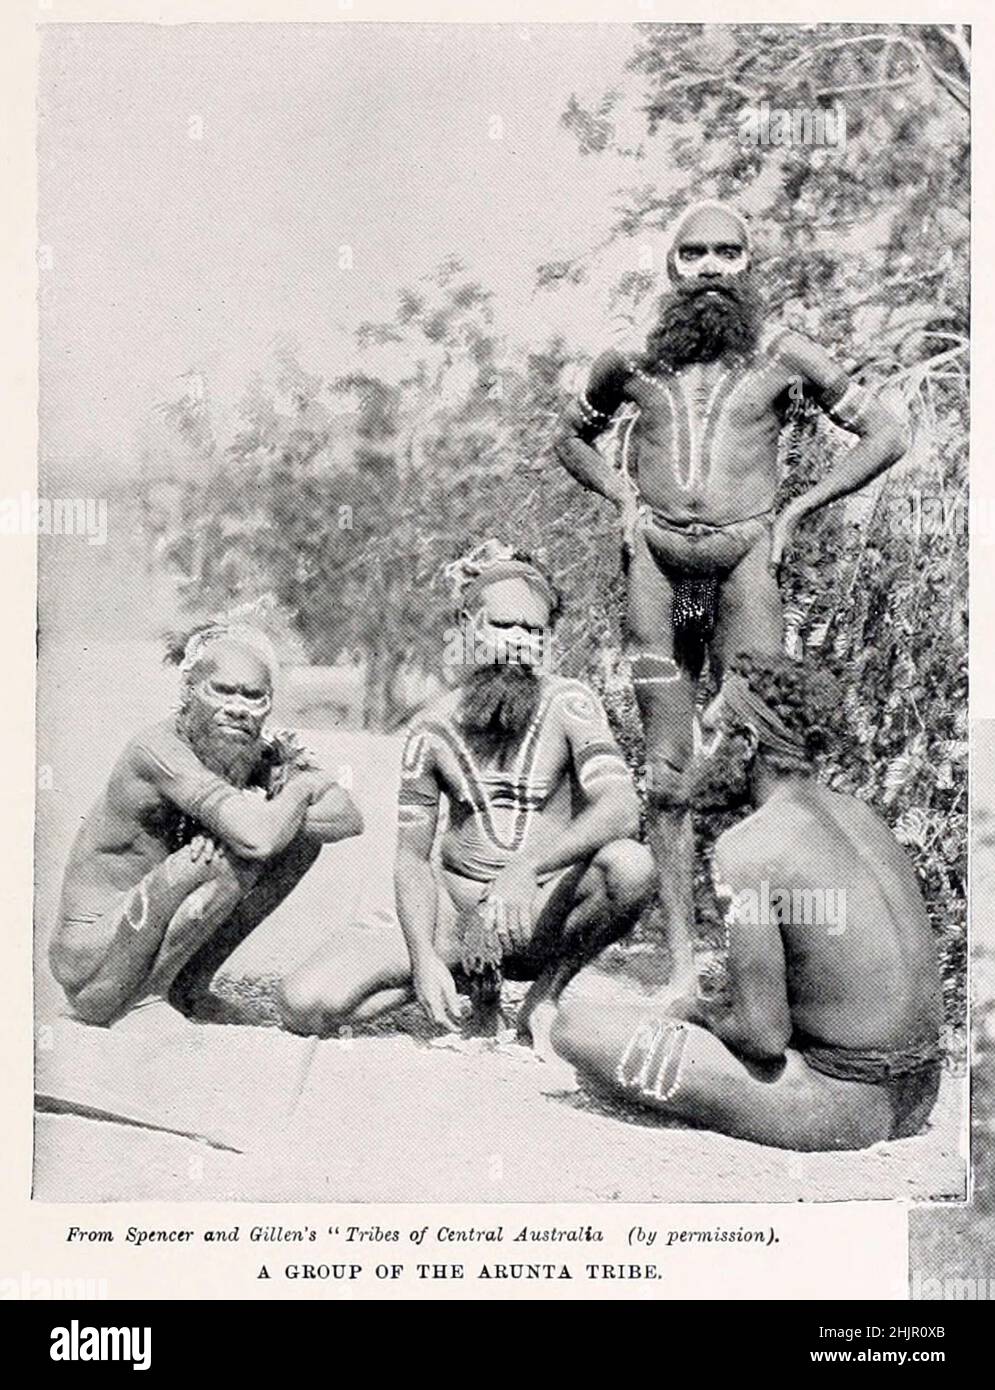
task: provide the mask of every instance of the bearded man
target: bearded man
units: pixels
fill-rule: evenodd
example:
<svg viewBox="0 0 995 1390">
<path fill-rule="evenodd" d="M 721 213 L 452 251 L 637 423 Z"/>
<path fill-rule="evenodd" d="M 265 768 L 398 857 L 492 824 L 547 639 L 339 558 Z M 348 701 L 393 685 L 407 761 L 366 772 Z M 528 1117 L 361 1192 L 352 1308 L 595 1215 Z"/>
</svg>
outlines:
<svg viewBox="0 0 995 1390">
<path fill-rule="evenodd" d="M 939 1088 L 941 996 L 937 952 L 915 870 L 884 820 L 864 802 L 822 787 L 813 774 L 812 758 L 825 747 L 839 704 L 833 682 L 780 655 L 743 653 L 733 659 L 718 695 L 704 715 L 712 746 L 692 762 L 688 797 L 693 805 L 713 808 L 747 804 L 754 809 L 716 840 L 712 862 L 713 886 L 725 920 L 728 989 L 706 998 L 692 974 L 677 982 L 671 1001 L 647 1005 L 587 1003 L 580 993 L 565 995 L 552 1029 L 552 1046 L 586 1078 L 643 1107 L 736 1137 L 795 1150 L 853 1149 L 918 1132 L 929 1117 Z"/>
<path fill-rule="evenodd" d="M 581 484 L 615 503 L 621 516 L 628 583 L 625 644 L 645 734 L 651 835 L 665 915 L 675 924 L 688 919 L 692 854 L 689 819 L 680 795 L 691 750 L 696 681 L 706 649 L 717 674 L 738 650 L 782 651 L 783 625 L 776 570 L 802 518 L 863 486 L 902 456 L 906 446 L 898 420 L 868 391 L 851 381 L 821 346 L 796 332 L 765 325 L 753 278 L 751 237 L 744 218 L 720 203 L 704 202 L 687 209 L 673 232 L 666 260 L 672 287 L 660 301 L 658 320 L 641 355 L 609 350 L 595 360 L 586 391 L 566 409 L 555 440 L 559 461 Z M 789 405 L 807 397 L 859 441 L 823 478 L 774 516 L 774 501 L 779 482 L 778 443 Z M 629 408 L 619 471 L 593 445 L 625 406 Z"/>
<path fill-rule="evenodd" d="M 363 820 L 348 794 L 314 764 L 292 735 L 266 732 L 277 671 L 276 653 L 263 633 L 251 625 L 221 621 L 197 628 L 169 653 L 182 673 L 179 713 L 142 731 L 128 742 L 77 835 L 66 867 L 59 916 L 49 953 L 51 967 L 79 1020 L 108 1025 L 145 1000 L 164 998 L 186 1014 L 201 1016 L 212 1011 L 211 977 L 244 937 L 271 913 L 314 864 L 323 844 L 361 833 Z"/>
<path fill-rule="evenodd" d="M 640 814 L 638 796 L 599 699 L 587 685 L 549 671 L 551 632 L 561 599 L 550 577 L 527 555 L 491 539 L 446 570 L 454 586 L 458 624 L 450 633 L 448 660 L 459 668 L 458 685 L 419 715 L 408 732 L 402 756 L 395 869 L 396 921 L 387 930 L 344 932 L 285 981 L 281 995 L 285 1021 L 294 1031 L 327 1033 L 342 1024 L 371 1018 L 416 996 L 431 1021 L 450 1030 L 462 1022 L 457 977 L 495 1028 L 501 977 L 532 982 L 519 1017 L 519 1034 L 541 1045 L 560 991 L 581 968 L 633 925 L 652 890 L 652 858 L 637 840 Z M 449 818 L 434 857 L 442 800 Z"/>
</svg>

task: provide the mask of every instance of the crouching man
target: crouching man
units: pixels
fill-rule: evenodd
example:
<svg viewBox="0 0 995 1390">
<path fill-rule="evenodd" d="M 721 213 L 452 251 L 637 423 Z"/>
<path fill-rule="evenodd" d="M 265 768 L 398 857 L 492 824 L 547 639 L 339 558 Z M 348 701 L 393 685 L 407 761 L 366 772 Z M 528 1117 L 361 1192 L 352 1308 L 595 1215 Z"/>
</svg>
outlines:
<svg viewBox="0 0 995 1390">
<path fill-rule="evenodd" d="M 716 840 L 712 865 L 717 900 L 724 910 L 728 947 L 728 988 L 724 999 L 704 1000 L 691 979 L 668 1005 L 597 1007 L 567 994 L 553 1024 L 552 1045 L 583 1076 L 641 1106 L 737 1137 L 796 1150 L 853 1149 L 918 1132 L 932 1111 L 939 1085 L 940 982 L 934 941 L 914 868 L 882 819 L 865 802 L 827 790 L 812 775 L 811 756 L 823 747 L 837 701 L 832 683 L 784 657 L 744 653 L 733 659 L 719 694 L 705 713 L 705 736 L 714 742 L 692 765 L 689 792 L 696 807 L 750 804 L 754 810 Z"/>
<path fill-rule="evenodd" d="M 183 1012 L 203 1017 L 217 1002 L 208 990 L 212 976 L 241 940 L 272 912 L 313 865 L 323 844 L 361 833 L 363 820 L 347 793 L 311 762 L 291 734 L 268 734 L 263 727 L 272 704 L 277 658 L 264 634 L 248 624 L 218 622 L 197 629 L 170 656 L 181 666 L 181 700 L 178 714 L 142 731 L 127 744 L 75 839 L 65 873 L 59 916 L 49 953 L 51 966 L 78 1019 L 107 1025 L 144 1000 L 163 996 Z"/>
<path fill-rule="evenodd" d="M 637 840 L 640 802 L 597 695 L 581 682 L 546 670 L 551 630 L 561 599 L 547 574 L 526 555 L 489 540 L 447 570 L 457 606 L 458 626 L 451 633 L 461 676 L 458 686 L 417 717 L 403 750 L 395 879 L 397 923 L 382 932 L 351 930 L 337 937 L 284 983 L 284 1020 L 295 1031 L 327 1033 L 343 1023 L 368 1019 L 416 996 L 431 1021 L 452 1029 L 462 1018 L 457 979 L 494 1028 L 501 978 L 532 981 L 519 1018 L 519 1033 L 527 1037 L 540 1028 L 538 1006 L 545 1002 L 546 1032 L 559 991 L 583 966 L 633 925 L 652 889 L 652 857 Z M 449 809 L 437 861 L 433 856 L 442 798 Z"/>
</svg>

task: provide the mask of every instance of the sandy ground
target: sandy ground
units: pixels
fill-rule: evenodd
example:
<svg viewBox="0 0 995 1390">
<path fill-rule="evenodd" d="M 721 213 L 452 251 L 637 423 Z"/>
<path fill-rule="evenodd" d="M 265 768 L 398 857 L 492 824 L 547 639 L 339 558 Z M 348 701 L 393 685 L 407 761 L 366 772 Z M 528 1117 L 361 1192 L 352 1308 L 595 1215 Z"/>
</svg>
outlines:
<svg viewBox="0 0 995 1390">
<path fill-rule="evenodd" d="M 792 1154 L 612 1111 L 579 1092 L 570 1069 L 545 1063 L 511 1042 L 427 1039 L 401 1033 L 317 1042 L 295 1039 L 272 1028 L 189 1024 L 155 1010 L 112 1030 L 83 1030 L 57 1018 L 61 1001 L 44 964 L 44 948 L 56 901 L 60 867 L 75 828 L 141 708 L 156 718 L 169 683 L 156 672 L 139 698 L 99 687 L 108 652 L 62 648 L 42 653 L 42 674 L 61 684 L 60 719 L 43 718 L 40 757 L 55 768 L 54 791 L 39 795 L 36 1011 L 39 1023 L 38 1090 L 76 1107 L 130 1116 L 137 1124 L 77 1114 L 39 1113 L 36 1126 L 35 1197 L 42 1200 L 216 1199 L 374 1201 L 599 1201 L 804 1200 L 964 1198 L 961 1134 L 966 1084 L 948 1075 L 927 1133 L 855 1154 Z M 236 953 L 227 971 L 229 988 L 253 990 L 253 981 L 295 964 L 332 930 L 387 904 L 397 741 L 325 733 L 311 740 L 329 767 L 347 769 L 368 823 L 363 839 L 330 849 L 296 895 Z M 114 665 L 130 667 L 136 652 L 115 643 Z M 188 1137 L 149 1127 L 158 1123 L 210 1138 Z M 607 988 L 605 975 L 591 971 L 586 987 Z"/>
<path fill-rule="evenodd" d="M 948 1079 L 927 1134 L 854 1154 L 795 1154 L 673 1126 L 607 1107 L 579 1090 L 570 1067 L 545 1063 L 513 1041 L 449 1038 L 429 1042 L 406 1034 L 309 1043 L 266 1029 L 194 1025 L 198 1052 L 187 1060 L 173 1048 L 165 1087 L 156 1079 L 155 1065 L 143 1067 L 143 1098 L 157 1088 L 155 1109 L 166 1122 L 211 1132 L 213 1143 L 96 1119 L 42 1113 L 37 1119 L 36 1197 L 46 1200 L 214 1199 L 376 1201 L 628 1201 L 923 1199 L 962 1191 L 963 1165 L 956 1143 L 962 1086 Z M 293 1100 L 282 1114 L 266 1084 L 267 1062 Z M 174 1085 L 184 1090 L 179 1104 L 167 1104 Z M 285 1049 L 273 1068 L 273 1046 L 279 1039 Z M 249 1151 L 235 1154 L 220 1144 L 244 1145 Z M 229 1086 L 216 1086 L 220 1068 Z"/>
<path fill-rule="evenodd" d="M 490 1059 L 440 1059 L 397 1040 L 371 1041 L 350 1062 L 336 1095 L 326 1097 L 327 1117 L 312 1149 L 297 1148 L 290 1132 L 265 1154 L 235 1155 L 187 1139 L 87 1118 L 39 1115 L 36 1127 L 36 1199 L 65 1201 L 210 1200 L 385 1202 L 821 1201 L 863 1199 L 925 1199 L 957 1189 L 963 1164 L 942 1135 L 956 1111 L 957 1098 L 948 1088 L 932 1134 L 854 1155 L 792 1155 L 712 1135 L 639 1125 L 596 1110 L 577 1093 L 549 1088 L 527 1063 Z"/>
</svg>

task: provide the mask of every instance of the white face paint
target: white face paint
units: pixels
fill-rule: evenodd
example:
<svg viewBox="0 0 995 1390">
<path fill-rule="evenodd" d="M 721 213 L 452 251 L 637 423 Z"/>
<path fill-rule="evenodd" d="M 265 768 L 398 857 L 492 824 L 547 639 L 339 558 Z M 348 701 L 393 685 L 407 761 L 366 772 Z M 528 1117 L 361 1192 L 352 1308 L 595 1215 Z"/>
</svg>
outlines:
<svg viewBox="0 0 995 1390">
<path fill-rule="evenodd" d="M 717 251 L 708 248 L 701 252 L 695 244 L 677 248 L 674 259 L 674 268 L 677 278 L 683 281 L 695 280 L 704 276 L 727 277 L 745 273 L 749 266 L 749 256 L 745 249 Z"/>
<path fill-rule="evenodd" d="M 261 718 L 268 714 L 272 704 L 272 697 L 268 691 L 256 694 L 208 679 L 199 683 L 196 687 L 197 694 L 204 704 L 214 711 L 244 711 L 249 715 Z"/>
<path fill-rule="evenodd" d="M 541 667 L 547 664 L 550 657 L 549 603 L 522 579 L 511 578 L 496 582 L 485 589 L 481 606 L 468 618 L 467 629 L 468 654 L 476 664 L 502 664 Z"/>
<path fill-rule="evenodd" d="M 675 239 L 670 262 L 673 275 L 682 282 L 724 278 L 745 273 L 750 267 L 750 252 L 746 232 L 737 217 L 719 209 L 703 209 L 690 215 L 680 227 Z"/>
<path fill-rule="evenodd" d="M 263 723 L 272 706 L 272 690 L 269 674 L 260 658 L 232 642 L 221 639 L 210 648 L 203 661 L 199 678 L 194 681 L 191 689 L 190 712 L 198 726 L 209 730 L 214 736 L 239 741 L 251 741 L 259 737 Z"/>
</svg>

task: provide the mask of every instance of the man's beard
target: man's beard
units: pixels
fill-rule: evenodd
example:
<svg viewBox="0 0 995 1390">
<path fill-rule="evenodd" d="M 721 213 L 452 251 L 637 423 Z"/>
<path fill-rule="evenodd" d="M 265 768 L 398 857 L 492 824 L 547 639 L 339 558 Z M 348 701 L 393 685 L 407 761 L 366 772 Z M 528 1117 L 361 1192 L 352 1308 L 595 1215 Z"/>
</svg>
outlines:
<svg viewBox="0 0 995 1390">
<path fill-rule="evenodd" d="M 533 667 L 514 664 L 473 666 L 464 679 L 456 719 L 471 748 L 480 758 L 501 764 L 516 750 L 537 712 L 540 695 L 540 680 Z"/>
<path fill-rule="evenodd" d="M 725 736 L 713 755 L 696 757 L 687 769 L 685 791 L 688 804 L 693 810 L 704 811 L 734 810 L 751 802 L 751 785 L 749 765 L 745 755 L 749 744 L 743 735 L 734 734 Z"/>
<path fill-rule="evenodd" d="M 247 786 L 259 762 L 263 742 L 256 736 L 245 742 L 219 737 L 208 717 L 198 718 L 195 712 L 189 708 L 178 715 L 177 727 L 180 734 L 190 746 L 200 761 L 210 770 L 240 789 Z"/>
<path fill-rule="evenodd" d="M 643 362 L 648 371 L 675 370 L 692 363 L 711 363 L 723 358 L 748 355 L 755 348 L 759 334 L 761 304 L 750 276 L 742 275 L 709 285 L 681 285 L 660 297 L 658 322 L 648 336 Z"/>
</svg>

